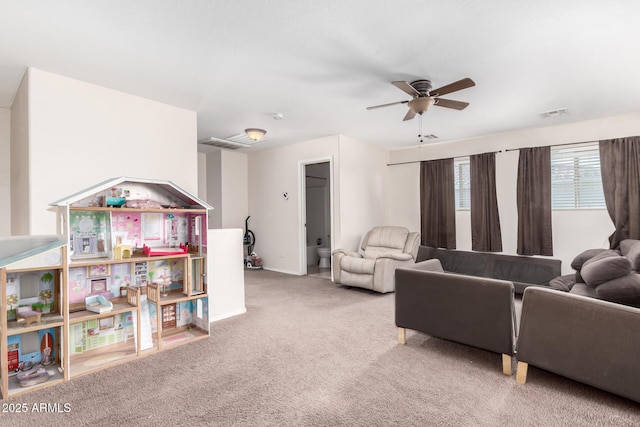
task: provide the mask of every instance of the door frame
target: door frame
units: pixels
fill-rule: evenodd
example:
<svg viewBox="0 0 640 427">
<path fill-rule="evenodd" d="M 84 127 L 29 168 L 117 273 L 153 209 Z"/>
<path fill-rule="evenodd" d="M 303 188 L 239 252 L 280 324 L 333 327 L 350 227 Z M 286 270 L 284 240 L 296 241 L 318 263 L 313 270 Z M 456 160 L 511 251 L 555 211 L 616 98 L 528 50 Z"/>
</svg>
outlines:
<svg viewBox="0 0 640 427">
<path fill-rule="evenodd" d="M 307 260 L 306 227 L 306 180 L 305 175 L 307 165 L 322 163 L 329 163 L 329 218 L 330 224 L 329 228 L 330 238 L 330 247 L 333 248 L 335 236 L 334 229 L 334 172 L 333 155 L 298 161 L 298 196 L 299 204 L 298 208 L 299 238 L 299 275 L 307 275 Z M 333 265 L 331 265 L 331 273 L 333 273 Z"/>
</svg>

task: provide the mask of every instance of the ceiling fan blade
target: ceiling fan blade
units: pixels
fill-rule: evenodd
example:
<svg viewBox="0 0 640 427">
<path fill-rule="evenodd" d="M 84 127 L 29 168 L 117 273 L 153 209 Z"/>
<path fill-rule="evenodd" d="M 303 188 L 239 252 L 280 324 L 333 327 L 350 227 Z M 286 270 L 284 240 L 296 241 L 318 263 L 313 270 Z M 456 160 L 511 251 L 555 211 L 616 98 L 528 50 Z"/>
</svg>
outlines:
<svg viewBox="0 0 640 427">
<path fill-rule="evenodd" d="M 405 104 L 409 102 L 410 101 L 398 101 L 400 102 L 396 102 L 385 104 L 367 107 L 366 109 L 368 110 L 385 107 L 393 105 L 401 104 Z"/>
<path fill-rule="evenodd" d="M 415 117 L 416 113 L 411 109 L 409 109 L 407 113 L 403 119 L 403 121 L 407 121 L 412 119 Z"/>
<path fill-rule="evenodd" d="M 438 98 L 436 98 L 436 101 L 434 105 L 442 107 L 454 109 L 458 110 L 462 110 L 468 106 L 470 104 L 467 102 L 457 101 L 453 100 Z"/>
<path fill-rule="evenodd" d="M 415 89 L 415 88 L 405 81 L 396 81 L 392 82 L 392 84 L 401 90 L 412 96 L 419 96 L 420 92 Z"/>
<path fill-rule="evenodd" d="M 439 96 L 443 95 L 464 89 L 475 86 L 475 82 L 469 78 L 464 79 L 460 80 L 437 89 L 429 91 L 431 96 Z"/>
</svg>

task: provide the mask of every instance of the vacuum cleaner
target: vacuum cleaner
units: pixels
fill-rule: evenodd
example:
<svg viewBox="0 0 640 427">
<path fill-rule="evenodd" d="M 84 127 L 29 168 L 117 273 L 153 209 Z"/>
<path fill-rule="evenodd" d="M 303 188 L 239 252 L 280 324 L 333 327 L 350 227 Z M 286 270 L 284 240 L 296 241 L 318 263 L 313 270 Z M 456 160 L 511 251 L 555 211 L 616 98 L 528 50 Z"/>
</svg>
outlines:
<svg viewBox="0 0 640 427">
<path fill-rule="evenodd" d="M 255 234 L 248 227 L 248 223 L 250 216 L 248 216 L 245 221 L 245 231 L 243 239 L 243 244 L 246 248 L 246 255 L 244 261 L 245 269 L 258 270 L 262 270 L 262 261 L 253 250 L 255 246 Z"/>
</svg>

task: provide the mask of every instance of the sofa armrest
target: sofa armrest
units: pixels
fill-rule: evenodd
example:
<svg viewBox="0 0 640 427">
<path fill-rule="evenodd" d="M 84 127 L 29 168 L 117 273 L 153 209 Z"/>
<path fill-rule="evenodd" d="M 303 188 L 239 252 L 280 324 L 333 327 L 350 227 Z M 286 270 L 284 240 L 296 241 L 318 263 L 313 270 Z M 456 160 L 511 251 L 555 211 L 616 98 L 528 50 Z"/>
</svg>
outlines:
<svg viewBox="0 0 640 427">
<path fill-rule="evenodd" d="M 385 258 L 394 260 L 399 261 L 406 261 L 413 260 L 413 257 L 408 253 L 393 253 L 389 252 L 391 253 L 384 253 L 377 256 L 376 259 L 380 259 Z"/>
<path fill-rule="evenodd" d="M 411 269 L 429 271 L 444 272 L 441 262 L 437 259 L 430 259 L 428 260 L 414 263 L 409 265 L 403 266 L 403 268 L 407 268 Z"/>
<path fill-rule="evenodd" d="M 476 347 L 498 353 L 513 355 L 515 338 L 514 307 L 514 290 L 512 282 L 411 268 L 398 268 L 396 273 L 395 316 L 396 326 L 419 331 L 440 338 Z"/>
<path fill-rule="evenodd" d="M 339 254 L 352 257 L 358 258 L 362 258 L 362 255 L 357 252 L 351 251 L 344 249 L 336 249 L 332 251 L 332 256 L 335 255 L 339 255 Z"/>
<path fill-rule="evenodd" d="M 640 309 L 541 287 L 530 287 L 525 290 L 523 298 L 520 332 L 517 347 L 517 352 L 519 361 L 517 378 L 519 383 L 526 382 L 526 368 L 528 364 L 619 395 L 640 402 L 640 366 L 636 360 L 640 351 Z"/>
</svg>

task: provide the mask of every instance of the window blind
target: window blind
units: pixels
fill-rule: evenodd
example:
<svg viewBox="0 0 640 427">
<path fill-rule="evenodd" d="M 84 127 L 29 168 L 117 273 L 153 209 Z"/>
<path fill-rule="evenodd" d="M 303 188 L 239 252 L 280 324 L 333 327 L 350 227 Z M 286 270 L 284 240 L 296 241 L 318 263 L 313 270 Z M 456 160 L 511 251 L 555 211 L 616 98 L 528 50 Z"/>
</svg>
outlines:
<svg viewBox="0 0 640 427">
<path fill-rule="evenodd" d="M 551 152 L 552 209 L 573 209 L 606 208 L 605 204 L 601 176 L 599 150 L 598 146 L 590 146 L 568 149 L 556 149 Z"/>
<path fill-rule="evenodd" d="M 456 210 L 469 210 L 471 202 L 470 201 L 470 161 L 469 157 L 455 158 L 454 165 L 455 202 Z"/>
</svg>

